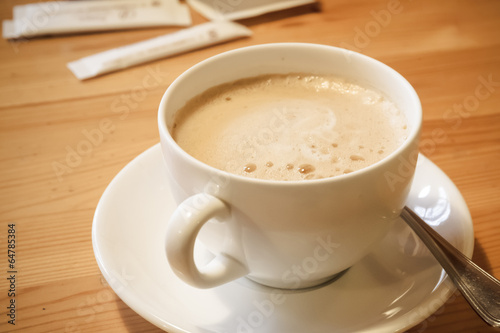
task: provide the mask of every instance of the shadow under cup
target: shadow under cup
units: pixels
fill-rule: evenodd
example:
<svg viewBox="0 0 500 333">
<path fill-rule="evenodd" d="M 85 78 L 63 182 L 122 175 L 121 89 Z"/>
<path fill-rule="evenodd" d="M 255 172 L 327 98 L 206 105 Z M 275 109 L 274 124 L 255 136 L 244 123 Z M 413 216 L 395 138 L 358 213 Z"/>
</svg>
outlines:
<svg viewBox="0 0 500 333">
<path fill-rule="evenodd" d="M 282 43 L 253 46 L 230 51 L 208 59 L 192 67 L 176 79 L 165 93 L 160 105 L 158 119 L 162 149 L 173 194 L 178 203 L 195 198 L 184 212 L 177 212 L 185 225 L 189 223 L 190 215 L 205 210 L 204 198 L 215 198 L 224 204 L 226 211 L 209 214 L 201 232 L 197 228 L 189 246 L 169 248 L 169 242 L 175 244 L 183 231 L 179 229 L 167 236 L 167 257 L 174 272 L 187 283 L 204 288 L 216 286 L 244 275 L 257 282 L 276 288 L 304 288 L 321 284 L 354 264 L 368 254 L 373 246 L 384 237 L 403 207 L 410 189 L 418 154 L 418 140 L 422 118 L 420 100 L 411 85 L 397 72 L 378 61 L 358 53 L 330 46 L 296 43 Z M 306 73 L 322 75 L 335 75 L 378 90 L 393 102 L 406 116 L 409 128 L 407 140 L 398 149 L 382 160 L 363 169 L 341 176 L 317 180 L 297 181 L 273 181 L 248 178 L 228 173 L 206 165 L 187 154 L 175 142 L 170 134 L 176 112 L 195 96 L 214 86 L 248 77 L 276 73 Z M 220 276 L 233 269 L 226 266 L 226 259 L 240 264 L 239 271 L 222 279 L 204 276 L 204 268 L 193 265 L 194 238 L 199 239 L 212 253 L 225 259 L 218 262 Z"/>
</svg>

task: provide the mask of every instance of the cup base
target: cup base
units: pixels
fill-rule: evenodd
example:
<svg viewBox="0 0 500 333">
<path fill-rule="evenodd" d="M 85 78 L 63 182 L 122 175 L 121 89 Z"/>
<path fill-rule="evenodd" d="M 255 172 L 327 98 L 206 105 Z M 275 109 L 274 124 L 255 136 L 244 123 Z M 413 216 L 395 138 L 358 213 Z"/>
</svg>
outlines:
<svg viewBox="0 0 500 333">
<path fill-rule="evenodd" d="M 310 281 L 300 281 L 300 284 L 295 283 L 291 284 L 287 284 L 282 281 L 275 281 L 265 280 L 249 276 L 246 276 L 246 278 L 256 283 L 270 288 L 277 289 L 293 291 L 308 291 L 314 289 L 321 288 L 334 282 L 341 278 L 349 269 L 350 267 L 340 272 L 328 277 L 316 280 Z"/>
</svg>

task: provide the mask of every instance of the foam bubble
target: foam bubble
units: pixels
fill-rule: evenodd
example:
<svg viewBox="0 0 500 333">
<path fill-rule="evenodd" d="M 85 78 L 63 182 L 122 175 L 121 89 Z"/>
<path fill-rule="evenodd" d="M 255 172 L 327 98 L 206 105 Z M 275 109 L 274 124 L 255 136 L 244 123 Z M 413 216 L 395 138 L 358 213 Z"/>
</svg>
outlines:
<svg viewBox="0 0 500 333">
<path fill-rule="evenodd" d="M 303 164 L 299 166 L 298 171 L 303 174 L 307 174 L 312 172 L 316 169 L 315 168 L 313 165 L 309 164 Z"/>
<path fill-rule="evenodd" d="M 257 166 L 253 163 L 249 163 L 244 166 L 244 171 L 248 173 L 250 173 L 254 172 L 257 168 Z"/>
<path fill-rule="evenodd" d="M 365 161 L 365 158 L 363 156 L 356 154 L 354 154 L 350 156 L 350 159 L 353 161 Z"/>
</svg>

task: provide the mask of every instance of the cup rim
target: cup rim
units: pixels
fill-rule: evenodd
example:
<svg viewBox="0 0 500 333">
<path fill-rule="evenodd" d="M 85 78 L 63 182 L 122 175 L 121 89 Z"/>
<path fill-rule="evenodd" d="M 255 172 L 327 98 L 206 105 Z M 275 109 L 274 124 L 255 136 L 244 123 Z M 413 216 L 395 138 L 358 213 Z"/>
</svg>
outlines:
<svg viewBox="0 0 500 333">
<path fill-rule="evenodd" d="M 175 151 L 192 164 L 199 168 L 207 169 L 211 174 L 215 173 L 223 176 L 231 181 L 236 181 L 248 183 L 257 183 L 265 185 L 292 186 L 303 186 L 345 181 L 376 169 L 387 163 L 396 157 L 403 151 L 409 148 L 414 142 L 418 142 L 422 124 L 422 109 L 421 102 L 415 90 L 408 80 L 393 68 L 378 60 L 358 52 L 342 48 L 335 46 L 311 43 L 271 43 L 261 44 L 243 47 L 223 52 L 203 60 L 192 66 L 177 77 L 166 90 L 162 97 L 158 111 L 158 124 L 160 137 L 165 138 Z M 247 177 L 216 168 L 198 160 L 189 154 L 176 143 L 167 127 L 166 110 L 165 104 L 170 95 L 172 95 L 178 85 L 185 77 L 190 75 L 210 63 L 217 60 L 253 50 L 275 48 L 281 48 L 287 48 L 293 47 L 302 48 L 311 48 L 319 50 L 326 50 L 340 52 L 347 52 L 349 57 L 357 57 L 362 60 L 373 63 L 374 65 L 383 67 L 394 75 L 400 82 L 406 86 L 405 90 L 409 93 L 416 112 L 415 119 L 415 123 L 411 125 L 411 130 L 406 139 L 400 146 L 382 159 L 361 169 L 345 174 L 318 179 L 304 180 L 272 180 L 249 177 Z"/>
</svg>

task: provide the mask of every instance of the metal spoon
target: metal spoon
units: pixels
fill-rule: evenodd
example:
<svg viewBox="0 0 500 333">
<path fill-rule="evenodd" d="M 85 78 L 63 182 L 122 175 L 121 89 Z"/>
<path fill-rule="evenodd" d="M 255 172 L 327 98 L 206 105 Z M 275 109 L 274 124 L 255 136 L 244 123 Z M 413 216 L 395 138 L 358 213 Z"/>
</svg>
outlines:
<svg viewBox="0 0 500 333">
<path fill-rule="evenodd" d="M 436 232 L 415 213 L 406 206 L 402 211 L 401 216 L 420 238 L 444 269 L 458 289 L 476 312 L 485 322 L 494 327 L 500 327 L 500 281 L 483 270 L 479 267 Z"/>
</svg>

